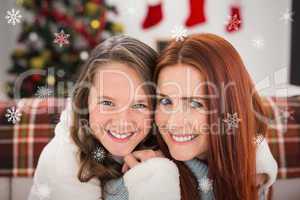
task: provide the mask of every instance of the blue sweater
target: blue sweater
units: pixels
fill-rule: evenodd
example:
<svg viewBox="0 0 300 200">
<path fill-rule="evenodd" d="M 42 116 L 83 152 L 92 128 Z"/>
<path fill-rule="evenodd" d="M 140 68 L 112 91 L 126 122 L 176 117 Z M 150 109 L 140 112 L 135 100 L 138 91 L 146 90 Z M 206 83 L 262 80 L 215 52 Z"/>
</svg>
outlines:
<svg viewBox="0 0 300 200">
<path fill-rule="evenodd" d="M 192 159 L 194 160 L 186 161 L 185 163 L 189 168 L 195 176 L 198 181 L 198 187 L 200 195 L 202 200 L 209 200 L 213 199 L 213 195 L 212 186 L 209 180 L 208 178 L 207 180 L 208 169 L 206 164 L 196 159 Z M 117 179 L 111 180 L 106 184 L 105 189 L 105 200 L 128 200 L 128 192 L 124 184 L 123 178 L 119 178 Z"/>
</svg>

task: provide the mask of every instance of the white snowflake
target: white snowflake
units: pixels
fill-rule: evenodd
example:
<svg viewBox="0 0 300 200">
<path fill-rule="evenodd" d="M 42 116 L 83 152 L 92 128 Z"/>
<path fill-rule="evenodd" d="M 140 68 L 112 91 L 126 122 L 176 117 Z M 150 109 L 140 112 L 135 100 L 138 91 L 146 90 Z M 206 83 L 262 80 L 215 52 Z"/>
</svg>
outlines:
<svg viewBox="0 0 300 200">
<path fill-rule="evenodd" d="M 50 186 L 49 188 L 48 184 L 39 184 L 35 186 L 36 188 L 35 187 L 36 191 L 35 192 L 39 200 L 46 200 L 50 199 L 51 191 Z"/>
<path fill-rule="evenodd" d="M 242 120 L 238 118 L 238 114 L 236 113 L 233 114 L 227 113 L 227 118 L 222 120 L 227 124 L 229 129 L 236 128 L 240 127 L 239 126 L 239 122 Z"/>
<path fill-rule="evenodd" d="M 53 90 L 47 87 L 43 87 L 45 86 L 41 87 L 38 87 L 38 89 L 36 93 L 35 94 L 36 97 L 41 98 L 45 98 L 49 97 L 53 94 Z"/>
<path fill-rule="evenodd" d="M 214 182 L 210 179 L 206 177 L 199 180 L 199 188 L 202 192 L 207 193 L 211 191 L 212 191 L 213 183 Z"/>
<path fill-rule="evenodd" d="M 279 109 L 279 119 L 281 123 L 287 123 L 288 121 L 288 119 L 294 119 L 291 113 L 291 112 L 286 109 Z"/>
<path fill-rule="evenodd" d="M 106 156 L 106 152 L 102 147 L 98 146 L 92 153 L 93 158 L 96 162 L 101 163 L 105 160 Z"/>
<path fill-rule="evenodd" d="M 14 26 L 18 23 L 22 22 L 21 21 L 22 15 L 21 15 L 19 10 L 15 10 L 14 8 L 10 10 L 8 10 L 6 11 L 7 15 L 4 17 L 7 19 L 7 23 L 10 24 L 12 24 Z"/>
<path fill-rule="evenodd" d="M 20 109 L 16 109 L 16 107 L 10 107 L 12 108 L 8 108 L 6 113 L 5 116 L 7 119 L 9 123 L 10 121 L 14 124 L 15 124 L 20 121 L 22 114 L 19 110 Z"/>
<path fill-rule="evenodd" d="M 52 41 L 60 46 L 58 47 L 63 47 L 61 46 L 65 45 L 69 44 L 69 40 L 68 39 L 70 36 L 70 34 L 66 34 L 65 35 L 64 30 L 62 30 L 58 33 L 54 33 L 55 37 L 54 41 Z"/>
<path fill-rule="evenodd" d="M 281 15 L 280 20 L 284 21 L 285 24 L 287 24 L 293 21 L 293 18 L 294 12 L 290 11 L 292 10 L 286 9 L 286 11 L 281 13 Z"/>
<path fill-rule="evenodd" d="M 238 19 L 238 15 L 233 15 L 235 16 L 228 16 L 228 19 L 226 23 L 228 30 L 233 30 L 237 31 L 239 29 L 240 25 L 242 22 L 242 21 Z"/>
<path fill-rule="evenodd" d="M 255 137 L 253 143 L 254 141 L 254 144 L 258 145 L 259 144 L 263 141 L 264 137 L 264 136 L 260 134 Z"/>
<path fill-rule="evenodd" d="M 172 33 L 172 38 L 176 40 L 177 42 L 179 41 L 183 41 L 187 36 L 187 29 L 183 28 L 183 26 L 175 26 L 175 28 L 171 31 Z"/>
<path fill-rule="evenodd" d="M 261 38 L 256 38 L 252 40 L 252 44 L 255 48 L 260 49 L 262 49 L 264 46 L 264 40 Z"/>
</svg>

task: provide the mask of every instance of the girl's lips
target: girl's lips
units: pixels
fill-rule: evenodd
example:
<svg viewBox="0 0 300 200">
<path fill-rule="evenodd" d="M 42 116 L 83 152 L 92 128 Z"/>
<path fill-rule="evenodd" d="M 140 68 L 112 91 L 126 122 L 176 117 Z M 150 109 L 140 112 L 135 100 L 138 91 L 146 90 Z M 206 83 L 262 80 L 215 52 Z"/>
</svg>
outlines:
<svg viewBox="0 0 300 200">
<path fill-rule="evenodd" d="M 113 132 L 109 130 L 105 130 L 107 134 L 113 141 L 118 142 L 125 142 L 129 141 L 131 137 L 135 134 L 135 132 L 123 133 L 121 134 Z"/>
</svg>

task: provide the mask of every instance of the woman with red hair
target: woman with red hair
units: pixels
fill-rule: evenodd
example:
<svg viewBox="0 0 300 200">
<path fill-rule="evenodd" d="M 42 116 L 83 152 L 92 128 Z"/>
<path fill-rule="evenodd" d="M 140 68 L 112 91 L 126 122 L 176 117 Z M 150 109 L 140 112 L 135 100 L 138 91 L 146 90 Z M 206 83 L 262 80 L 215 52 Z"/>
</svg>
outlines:
<svg viewBox="0 0 300 200">
<path fill-rule="evenodd" d="M 260 199 L 264 199 L 264 192 L 276 179 L 277 165 L 270 152 L 265 139 L 267 127 L 266 121 L 268 114 L 243 63 L 241 58 L 233 46 L 223 38 L 212 34 L 196 34 L 188 36 L 183 42 L 172 41 L 168 47 L 161 54 L 156 68 L 154 78 L 157 84 L 157 101 L 155 119 L 159 132 L 157 136 L 160 148 L 166 157 L 176 162 L 180 172 L 181 198 L 184 200 L 199 199 L 197 176 L 197 169 L 191 171 L 191 167 L 187 166 L 185 162 L 189 160 L 201 160 L 207 163 L 209 172 L 206 186 L 211 185 L 215 199 L 244 200 L 256 200 L 260 194 Z M 261 186 L 260 193 L 257 184 L 257 174 L 266 175 L 266 183 Z M 261 142 L 256 140 L 262 138 Z"/>
</svg>

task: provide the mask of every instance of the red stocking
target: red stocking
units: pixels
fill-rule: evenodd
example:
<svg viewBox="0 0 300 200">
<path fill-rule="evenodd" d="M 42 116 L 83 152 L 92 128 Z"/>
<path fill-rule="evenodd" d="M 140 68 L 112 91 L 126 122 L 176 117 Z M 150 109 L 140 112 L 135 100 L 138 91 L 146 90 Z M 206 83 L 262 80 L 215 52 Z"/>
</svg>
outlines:
<svg viewBox="0 0 300 200">
<path fill-rule="evenodd" d="M 153 26 L 158 24 L 162 19 L 163 17 L 162 6 L 162 2 L 160 1 L 159 0 L 156 4 L 152 5 L 148 5 L 148 10 L 145 19 L 143 20 L 142 27 L 143 29 L 147 29 Z"/>
<path fill-rule="evenodd" d="M 190 4 L 190 14 L 188 18 L 185 23 L 186 26 L 189 27 L 199 24 L 204 23 L 206 20 L 204 8 L 205 2 L 205 0 L 189 0 Z"/>
<path fill-rule="evenodd" d="M 229 32 L 235 32 L 239 30 L 241 28 L 242 24 L 241 13 L 241 9 L 239 5 L 234 5 L 236 6 L 231 6 L 231 8 L 230 13 L 231 11 L 230 17 L 227 24 L 226 25 L 226 31 Z"/>
</svg>

